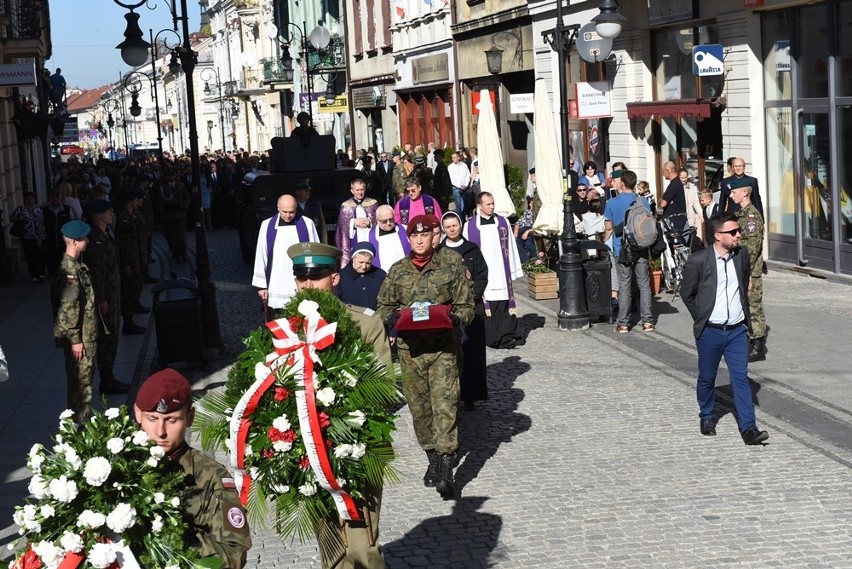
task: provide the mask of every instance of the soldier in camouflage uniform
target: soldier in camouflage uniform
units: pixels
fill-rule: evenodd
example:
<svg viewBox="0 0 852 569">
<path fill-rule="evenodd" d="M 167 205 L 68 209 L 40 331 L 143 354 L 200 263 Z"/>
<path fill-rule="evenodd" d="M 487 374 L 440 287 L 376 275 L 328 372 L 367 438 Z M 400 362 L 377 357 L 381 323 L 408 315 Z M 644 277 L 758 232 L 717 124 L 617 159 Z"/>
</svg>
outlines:
<svg viewBox="0 0 852 569">
<path fill-rule="evenodd" d="M 89 269 L 97 308 L 100 314 L 99 324 L 97 361 L 100 378 L 99 389 L 101 393 L 121 394 L 129 392 L 129 385 L 116 380 L 113 374 L 114 363 L 117 352 L 120 317 L 120 291 L 121 285 L 118 252 L 111 226 L 115 220 L 111 204 L 104 200 L 92 200 L 85 205 L 84 212 L 93 225 L 89 237 L 89 244 L 83 256 L 84 261 Z"/>
<path fill-rule="evenodd" d="M 217 558 L 223 561 L 221 569 L 239 569 L 245 566 L 248 551 L 252 544 L 245 511 L 241 503 L 231 474 L 219 463 L 189 446 L 185 440 L 187 430 L 193 423 L 195 411 L 192 405 L 191 386 L 185 377 L 173 369 L 165 369 L 149 377 L 140 387 L 135 401 L 134 412 L 142 430 L 159 446 L 163 449 L 175 468 L 180 468 L 187 475 L 184 493 L 178 497 L 192 521 L 186 532 L 187 543 L 203 558 Z"/>
<path fill-rule="evenodd" d="M 394 201 L 398 200 L 406 194 L 406 183 L 408 176 L 403 163 L 402 157 L 399 151 L 394 151 L 393 156 L 394 168 L 392 172 L 392 186 L 394 194 Z"/>
<path fill-rule="evenodd" d="M 764 233 L 764 221 L 762 215 L 751 200 L 752 189 L 747 178 L 735 180 L 730 183 L 730 199 L 741 208 L 735 212 L 740 226 L 740 246 L 748 250 L 751 263 L 751 279 L 748 294 L 749 309 L 751 316 L 752 329 L 750 335 L 750 345 L 748 357 L 749 362 L 761 361 L 766 359 L 766 322 L 762 304 L 762 279 L 764 263 L 762 252 Z"/>
<path fill-rule="evenodd" d="M 436 254 L 433 245 L 433 228 L 441 224 L 434 215 L 416 216 L 408 225 L 407 233 L 411 242 L 411 254 L 391 267 L 378 295 L 378 311 L 388 327 L 397 327 L 400 364 L 403 372 L 403 391 L 411 412 L 418 441 L 430 461 L 423 481 L 427 487 L 434 486 L 443 497 L 454 495 L 452 470 L 458 445 L 457 417 L 459 398 L 458 336 L 455 329 L 460 325 L 470 323 L 475 313 L 471 285 L 459 255 Z M 410 308 L 414 302 L 426 302 L 432 305 L 449 305 L 452 327 L 424 325 L 423 320 L 439 319 L 439 311 L 430 305 L 427 314 Z M 412 310 L 412 321 L 417 331 L 406 331 L 397 325 L 404 312 Z"/>
<path fill-rule="evenodd" d="M 147 261 L 141 240 L 142 234 L 139 230 L 133 214 L 142 198 L 140 190 L 132 188 L 124 192 L 123 201 L 117 212 L 116 219 L 115 232 L 121 270 L 120 311 L 123 318 L 122 334 L 144 334 L 145 328 L 136 324 L 133 320 L 142 290 L 144 278 L 143 270 L 147 270 Z M 145 258 L 145 265 L 141 265 Z"/>
<path fill-rule="evenodd" d="M 80 221 L 72 221 L 63 225 L 61 229 L 66 248 L 58 269 L 54 275 L 51 291 L 51 299 L 54 318 L 54 340 L 64 351 L 67 380 L 67 407 L 74 412 L 74 420 L 81 424 L 90 412 L 92 395 L 92 377 L 96 359 L 98 330 L 95 300 L 88 268 L 81 260 L 81 256 L 87 245 L 90 226 Z"/>
<path fill-rule="evenodd" d="M 356 521 L 343 521 L 336 515 L 328 516 L 317 528 L 317 537 L 323 569 L 385 569 L 385 563 L 378 543 L 382 488 L 374 488 L 365 493 L 365 500 L 357 502 L 364 519 Z M 291 258 L 297 290 L 315 289 L 333 293 L 340 279 L 338 268 L 342 250 L 322 243 L 308 242 L 290 245 L 286 254 Z M 392 365 L 389 343 L 384 326 L 376 313 L 368 308 L 346 304 L 349 314 L 361 330 L 363 340 L 372 344 L 378 361 L 386 366 Z"/>
</svg>

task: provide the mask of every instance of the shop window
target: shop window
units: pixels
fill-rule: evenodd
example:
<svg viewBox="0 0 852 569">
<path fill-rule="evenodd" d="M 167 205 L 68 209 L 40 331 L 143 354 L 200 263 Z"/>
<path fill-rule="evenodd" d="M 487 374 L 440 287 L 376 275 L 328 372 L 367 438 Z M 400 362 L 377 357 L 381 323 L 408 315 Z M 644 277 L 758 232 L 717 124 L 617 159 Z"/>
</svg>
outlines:
<svg viewBox="0 0 852 569">
<path fill-rule="evenodd" d="M 831 27 L 828 18 L 830 11 L 830 6 L 824 4 L 802 8 L 799 13 L 797 34 L 798 44 L 792 53 L 796 59 L 800 74 L 798 72 L 799 98 L 819 98 L 828 96 L 828 47 Z"/>
<path fill-rule="evenodd" d="M 663 30 L 656 33 L 654 45 L 655 79 L 656 100 L 672 100 L 696 97 L 695 78 L 692 71 L 692 59 L 691 54 L 694 43 L 694 28 L 687 28 Z"/>
<path fill-rule="evenodd" d="M 843 107 L 839 111 L 840 149 L 839 155 L 841 159 L 838 165 L 840 185 L 840 203 L 841 239 L 848 244 L 852 244 L 852 107 Z"/>
<path fill-rule="evenodd" d="M 792 110 L 788 106 L 766 109 L 766 136 L 767 146 L 766 158 L 767 182 L 761 185 L 767 195 L 763 199 L 766 209 L 767 232 L 795 236 L 795 212 L 796 208 L 795 187 L 795 176 L 793 160 L 793 137 Z"/>
<path fill-rule="evenodd" d="M 838 63 L 838 74 L 839 94 L 843 96 L 852 96 L 852 34 L 848 32 L 852 27 L 852 2 L 847 1 L 840 4 L 837 18 L 838 26 L 838 51 L 837 55 Z"/>
<path fill-rule="evenodd" d="M 792 96 L 791 65 L 792 61 L 791 52 L 791 41 L 793 26 L 792 22 L 793 16 L 791 11 L 779 11 L 766 14 L 762 17 L 763 39 L 765 98 L 767 101 L 780 100 L 790 100 Z"/>
</svg>

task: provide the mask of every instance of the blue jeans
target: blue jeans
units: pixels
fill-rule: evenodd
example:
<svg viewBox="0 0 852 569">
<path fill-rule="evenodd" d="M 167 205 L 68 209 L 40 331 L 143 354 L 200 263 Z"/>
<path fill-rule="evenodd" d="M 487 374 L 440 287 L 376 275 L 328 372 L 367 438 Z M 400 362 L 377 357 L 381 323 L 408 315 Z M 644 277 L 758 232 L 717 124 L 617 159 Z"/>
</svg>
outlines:
<svg viewBox="0 0 852 569">
<path fill-rule="evenodd" d="M 537 255 L 537 251 L 534 237 L 531 233 L 527 239 L 522 239 L 520 236 L 516 237 L 516 243 L 521 263 L 524 263 L 531 259 L 535 259 Z"/>
<path fill-rule="evenodd" d="M 727 366 L 734 398 L 734 404 L 741 433 L 751 427 L 756 427 L 756 421 L 747 369 L 749 343 L 747 335 L 747 328 L 744 324 L 728 331 L 706 327 L 696 341 L 698 356 L 697 398 L 700 410 L 700 418 L 709 420 L 713 418 L 715 402 L 715 381 L 721 359 L 724 355 Z"/>
<path fill-rule="evenodd" d="M 456 213 L 463 219 L 465 219 L 465 196 L 466 192 L 460 188 L 453 186 L 452 189 L 455 208 Z"/>
</svg>

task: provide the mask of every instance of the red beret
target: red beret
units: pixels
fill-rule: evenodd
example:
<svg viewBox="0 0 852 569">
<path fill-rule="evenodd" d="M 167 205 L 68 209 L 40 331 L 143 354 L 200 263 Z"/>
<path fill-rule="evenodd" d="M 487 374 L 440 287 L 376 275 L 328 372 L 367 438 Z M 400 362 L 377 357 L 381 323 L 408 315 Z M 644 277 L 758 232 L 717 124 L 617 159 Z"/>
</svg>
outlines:
<svg viewBox="0 0 852 569">
<path fill-rule="evenodd" d="M 171 413 L 182 408 L 191 402 L 192 392 L 190 382 L 181 374 L 172 368 L 167 368 L 150 376 L 140 387 L 137 394 L 135 405 L 144 412 Z"/>
<path fill-rule="evenodd" d="M 409 223 L 407 227 L 406 232 L 409 237 L 415 233 L 431 232 L 436 227 L 440 227 L 440 221 L 435 215 L 420 215 L 413 218 Z"/>
</svg>

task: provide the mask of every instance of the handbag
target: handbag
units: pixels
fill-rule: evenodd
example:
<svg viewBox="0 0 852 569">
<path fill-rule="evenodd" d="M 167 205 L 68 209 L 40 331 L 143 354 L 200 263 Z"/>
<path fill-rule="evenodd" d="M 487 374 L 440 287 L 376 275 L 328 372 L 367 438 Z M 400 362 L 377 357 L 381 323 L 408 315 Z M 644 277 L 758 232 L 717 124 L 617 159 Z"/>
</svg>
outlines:
<svg viewBox="0 0 852 569">
<path fill-rule="evenodd" d="M 24 221 L 14 221 L 9 231 L 11 236 L 19 239 L 23 239 L 25 232 L 25 228 L 26 226 Z"/>
<path fill-rule="evenodd" d="M 428 319 L 415 319 L 414 314 L 415 308 L 408 307 L 400 310 L 400 316 L 395 327 L 398 333 L 417 332 L 435 330 L 450 330 L 454 328 L 453 322 L 450 314 L 452 306 L 447 304 L 437 304 L 428 306 Z"/>
</svg>

